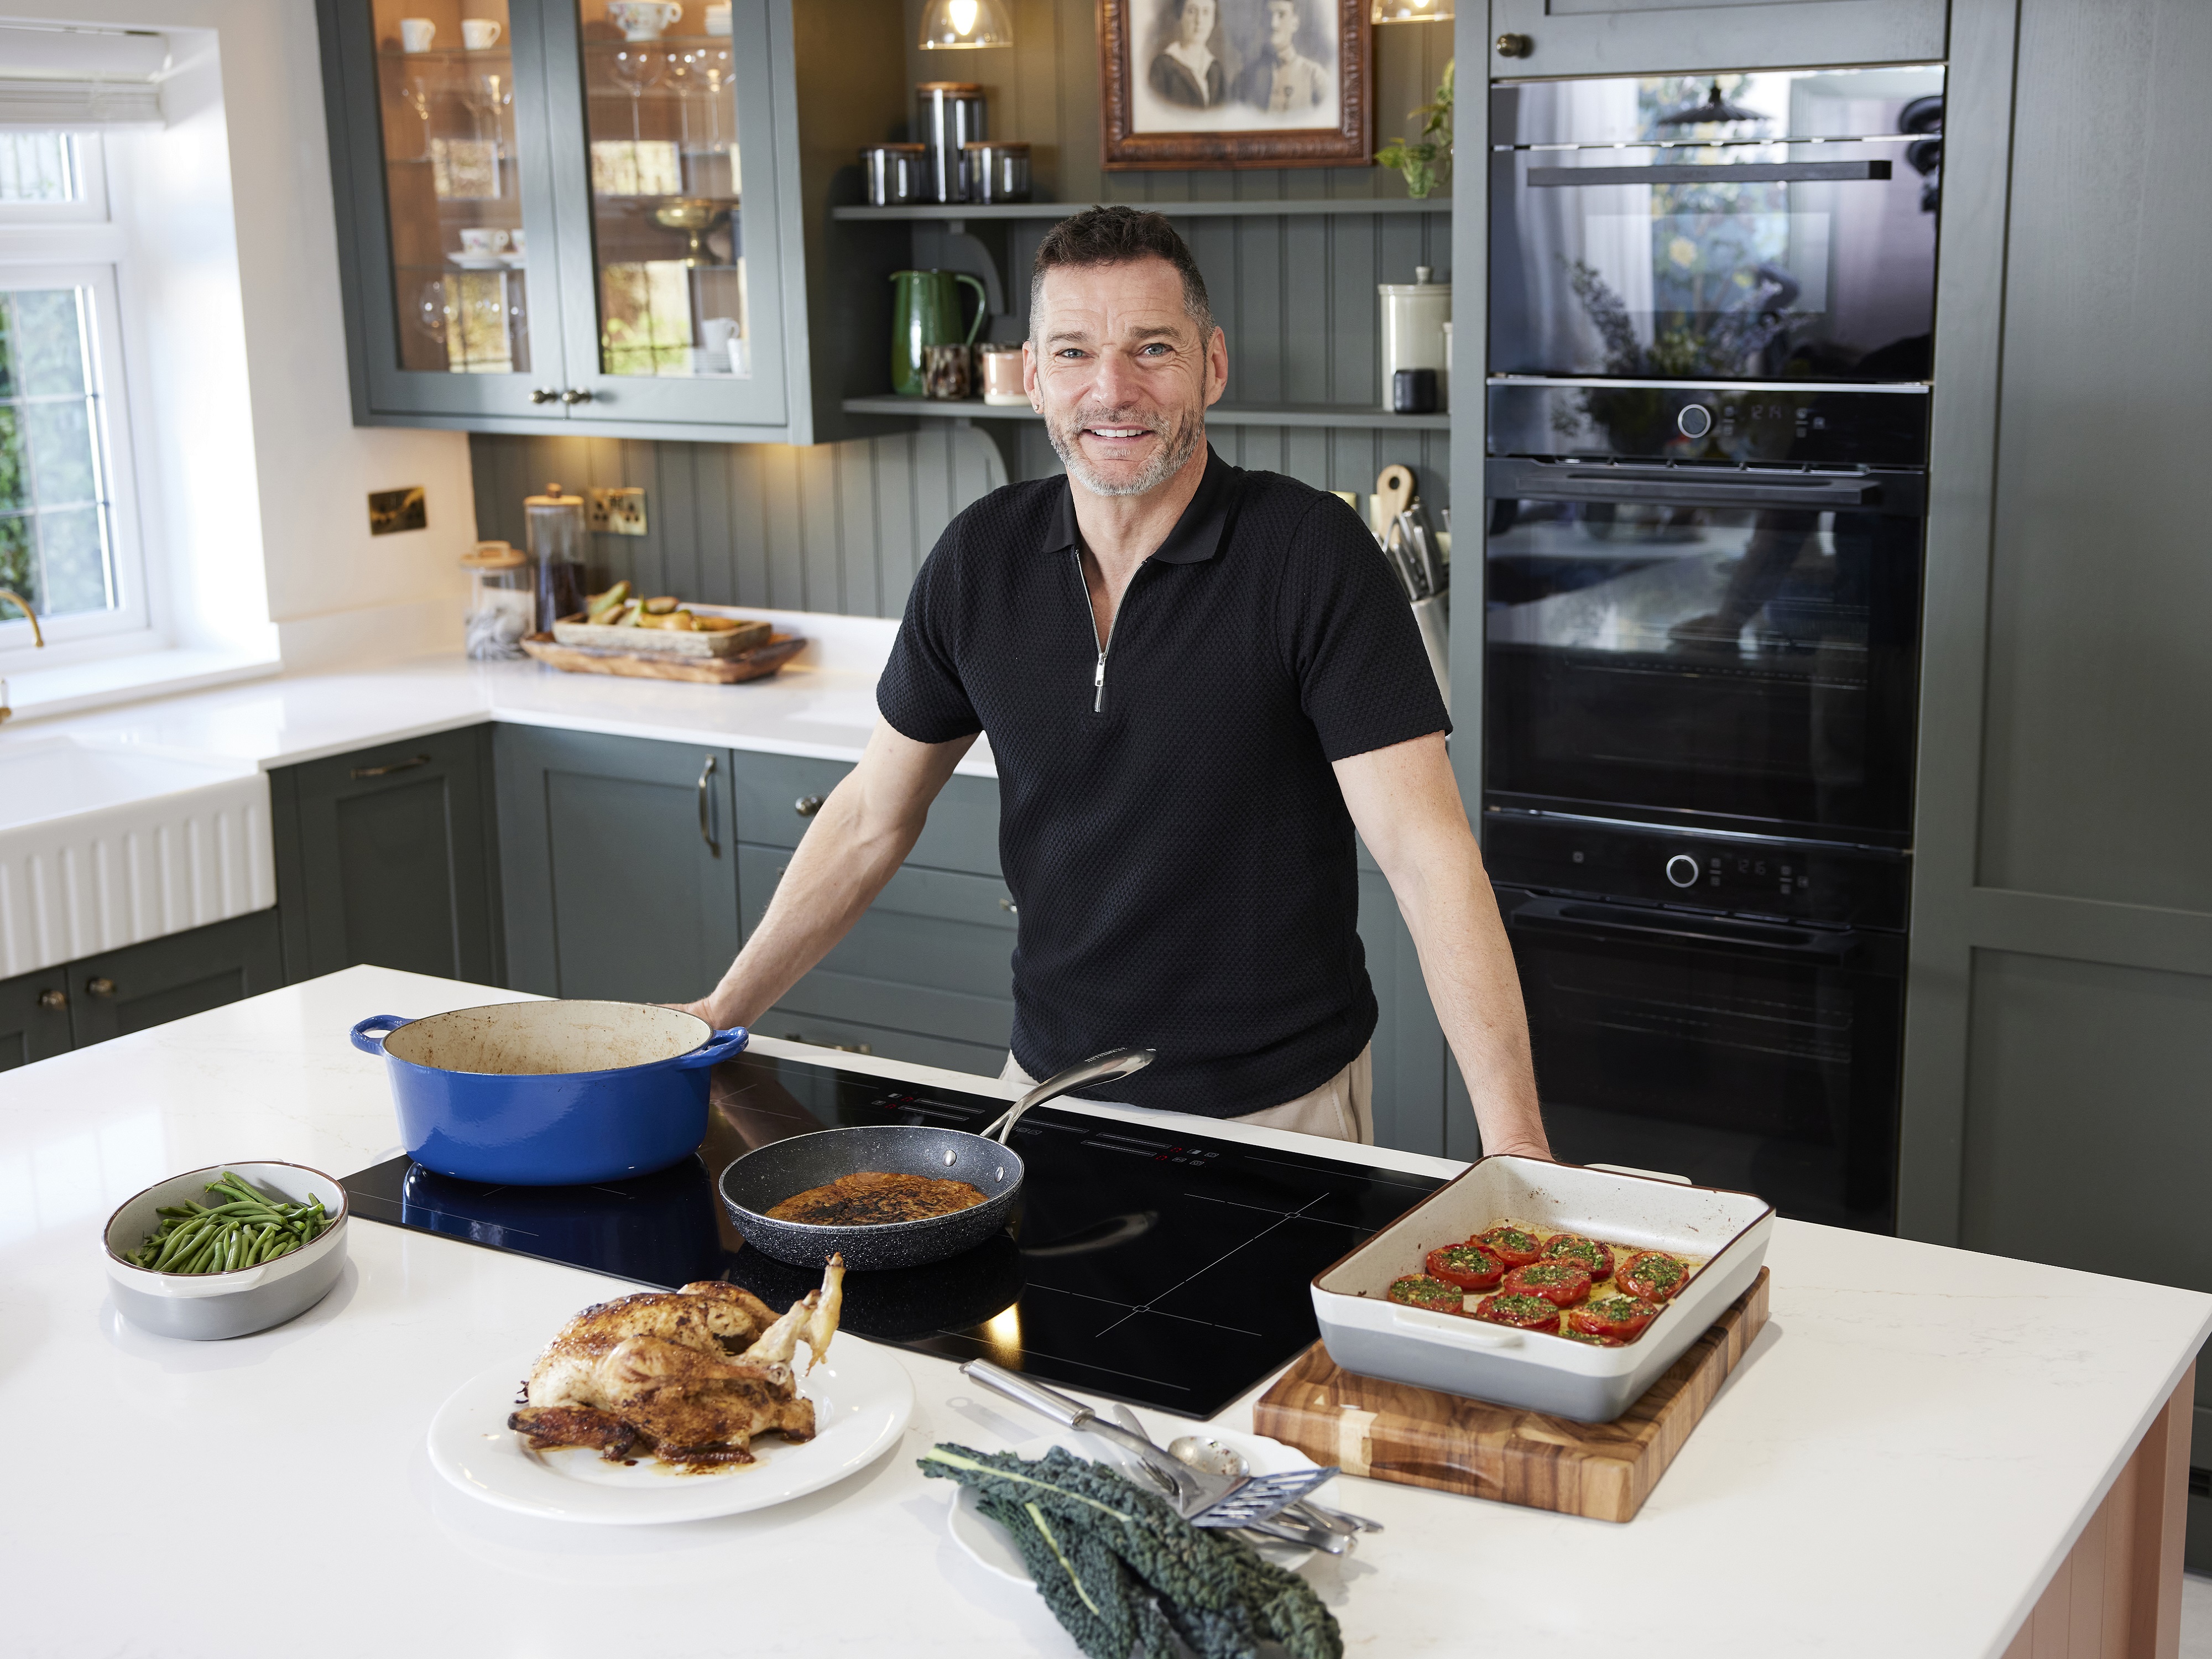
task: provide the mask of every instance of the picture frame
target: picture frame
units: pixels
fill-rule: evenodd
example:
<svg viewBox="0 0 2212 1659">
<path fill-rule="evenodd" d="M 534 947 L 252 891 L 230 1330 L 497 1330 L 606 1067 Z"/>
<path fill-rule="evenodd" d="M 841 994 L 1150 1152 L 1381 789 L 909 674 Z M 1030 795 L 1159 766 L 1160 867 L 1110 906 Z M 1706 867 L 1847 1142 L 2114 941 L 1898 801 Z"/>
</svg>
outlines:
<svg viewBox="0 0 2212 1659">
<path fill-rule="evenodd" d="M 1365 166 L 1372 157 L 1372 40 L 1367 0 L 1100 0 L 1103 166 L 1108 170 L 1146 171 Z"/>
</svg>

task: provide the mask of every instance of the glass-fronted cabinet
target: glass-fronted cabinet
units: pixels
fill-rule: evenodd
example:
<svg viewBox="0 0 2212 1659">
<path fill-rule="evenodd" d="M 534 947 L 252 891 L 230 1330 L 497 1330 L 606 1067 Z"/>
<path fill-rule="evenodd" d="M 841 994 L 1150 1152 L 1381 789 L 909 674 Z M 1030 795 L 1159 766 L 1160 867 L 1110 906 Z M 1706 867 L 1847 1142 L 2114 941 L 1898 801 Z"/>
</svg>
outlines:
<svg viewBox="0 0 2212 1659">
<path fill-rule="evenodd" d="M 325 57 L 358 418 L 501 429 L 659 429 L 652 434 L 811 439 L 804 386 L 791 385 L 787 295 L 795 319 L 805 309 L 797 210 L 796 130 L 788 0 L 322 0 Z"/>
</svg>

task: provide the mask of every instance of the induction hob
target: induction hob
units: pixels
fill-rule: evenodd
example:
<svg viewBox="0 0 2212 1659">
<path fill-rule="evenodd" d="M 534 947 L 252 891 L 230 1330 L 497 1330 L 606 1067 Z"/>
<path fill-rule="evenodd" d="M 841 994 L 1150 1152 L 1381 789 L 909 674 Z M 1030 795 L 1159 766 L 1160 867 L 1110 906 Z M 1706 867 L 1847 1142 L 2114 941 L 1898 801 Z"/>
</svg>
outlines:
<svg viewBox="0 0 2212 1659">
<path fill-rule="evenodd" d="M 847 1275 L 842 1324 L 860 1334 L 957 1361 L 981 1357 L 1047 1381 L 1193 1418 L 1208 1418 L 1312 1344 L 1317 1334 L 1307 1285 L 1312 1276 L 1443 1184 L 1433 1178 L 1042 1108 L 1024 1115 L 1014 1136 L 1028 1169 L 1019 1216 L 1006 1232 L 951 1261 L 923 1267 Z M 717 1278 L 747 1286 L 780 1309 L 818 1283 L 818 1276 L 746 1249 L 720 1203 L 716 1182 L 730 1161 L 760 1145 L 825 1127 L 923 1122 L 978 1131 L 1006 1109 L 1003 1100 L 871 1077 L 809 1062 L 749 1054 L 716 1067 L 707 1139 L 690 1160 L 651 1176 L 584 1188 L 491 1187 L 439 1176 L 400 1157 L 344 1179 L 356 1215 L 665 1288 Z"/>
</svg>

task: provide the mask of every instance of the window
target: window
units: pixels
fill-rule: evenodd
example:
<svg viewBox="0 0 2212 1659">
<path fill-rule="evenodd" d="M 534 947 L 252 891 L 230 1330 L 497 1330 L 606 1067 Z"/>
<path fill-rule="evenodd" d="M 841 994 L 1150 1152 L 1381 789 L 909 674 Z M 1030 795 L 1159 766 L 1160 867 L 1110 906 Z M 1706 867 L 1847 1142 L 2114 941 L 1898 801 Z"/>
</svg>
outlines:
<svg viewBox="0 0 2212 1659">
<path fill-rule="evenodd" d="M 37 131 L 0 132 L 0 586 L 29 602 L 54 643 L 144 628 L 147 619 L 130 476 L 129 423 L 123 399 L 116 234 L 108 224 L 100 141 L 96 136 Z M 0 606 L 0 661 L 31 645 L 30 626 L 12 606 Z"/>
</svg>

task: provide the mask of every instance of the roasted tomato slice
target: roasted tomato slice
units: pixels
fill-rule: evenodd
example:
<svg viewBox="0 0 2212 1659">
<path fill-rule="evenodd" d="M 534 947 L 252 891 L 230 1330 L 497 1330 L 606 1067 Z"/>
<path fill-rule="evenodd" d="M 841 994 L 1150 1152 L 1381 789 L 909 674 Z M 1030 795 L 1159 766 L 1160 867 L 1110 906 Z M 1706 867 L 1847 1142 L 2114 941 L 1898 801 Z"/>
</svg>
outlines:
<svg viewBox="0 0 2212 1659">
<path fill-rule="evenodd" d="M 1558 1307 L 1541 1296 L 1508 1292 L 1485 1297 L 1477 1305 L 1474 1316 L 1492 1322 L 1520 1328 L 1556 1333 L 1559 1329 L 1560 1316 Z"/>
<path fill-rule="evenodd" d="M 1571 1328 L 1564 1328 L 1559 1334 L 1569 1339 L 1592 1346 L 1607 1348 L 1616 1348 L 1626 1345 L 1620 1339 L 1591 1334 Z"/>
<path fill-rule="evenodd" d="M 1456 1285 L 1437 1278 L 1423 1275 L 1407 1275 L 1395 1281 L 1389 1289 L 1389 1299 L 1404 1304 L 1455 1314 L 1464 1312 L 1464 1291 Z"/>
<path fill-rule="evenodd" d="M 1542 1259 L 1566 1259 L 1580 1264 L 1589 1271 L 1594 1281 L 1602 1282 L 1611 1277 L 1614 1270 L 1613 1252 L 1609 1247 L 1595 1240 L 1578 1236 L 1559 1234 L 1546 1241 L 1542 1251 Z"/>
<path fill-rule="evenodd" d="M 1578 1304 L 1587 1299 L 1593 1284 L 1588 1270 L 1577 1262 L 1563 1260 L 1547 1260 L 1516 1267 L 1504 1276 L 1504 1286 L 1508 1291 L 1540 1295 L 1561 1308 Z"/>
<path fill-rule="evenodd" d="M 1632 1297 L 1658 1302 L 1668 1301 L 1684 1287 L 1692 1273 L 1684 1262 L 1663 1253 L 1645 1251 L 1631 1256 L 1616 1270 L 1615 1283 L 1618 1288 Z"/>
<path fill-rule="evenodd" d="M 1497 1288 L 1506 1268 L 1498 1258 L 1479 1245 L 1462 1243 L 1428 1252 L 1425 1263 L 1427 1275 L 1447 1281 L 1467 1291 L 1486 1291 Z"/>
<path fill-rule="evenodd" d="M 1661 1303 L 1615 1295 L 1575 1308 L 1567 1316 L 1567 1322 L 1574 1332 L 1588 1335 L 1626 1340 L 1638 1335 L 1662 1310 Z"/>
<path fill-rule="evenodd" d="M 1499 1225 L 1483 1232 L 1469 1242 L 1481 1246 L 1500 1259 L 1509 1267 L 1516 1267 L 1537 1261 L 1541 1254 L 1541 1243 L 1533 1233 L 1509 1225 Z"/>
</svg>

